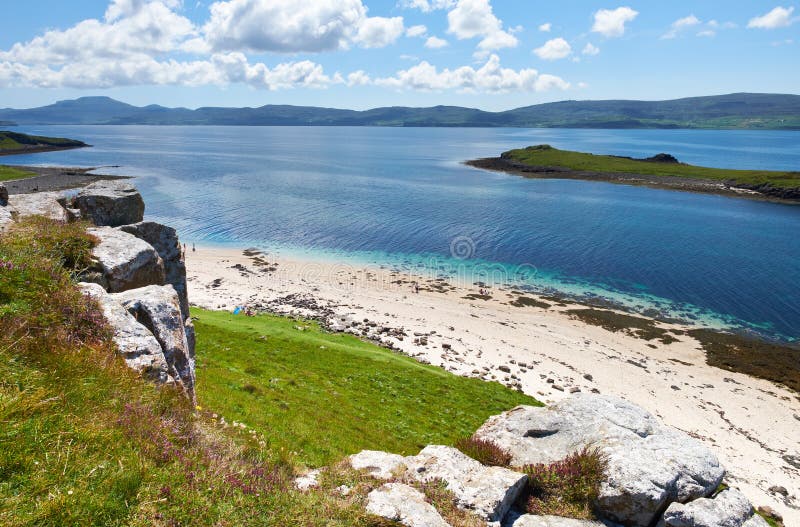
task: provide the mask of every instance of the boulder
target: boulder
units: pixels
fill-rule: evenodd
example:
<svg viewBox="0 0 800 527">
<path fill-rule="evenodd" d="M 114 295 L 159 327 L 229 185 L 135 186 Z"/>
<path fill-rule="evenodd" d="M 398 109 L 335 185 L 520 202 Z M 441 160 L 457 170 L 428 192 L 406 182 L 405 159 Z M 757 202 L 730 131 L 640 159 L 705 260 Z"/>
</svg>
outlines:
<svg viewBox="0 0 800 527">
<path fill-rule="evenodd" d="M 9 195 L 8 191 L 4 184 L 0 183 L 0 206 L 4 206 L 8 204 Z"/>
<path fill-rule="evenodd" d="M 554 516 L 544 515 L 542 516 L 526 514 L 508 518 L 503 527 L 605 527 L 609 524 L 593 520 L 584 520 Z"/>
<path fill-rule="evenodd" d="M 713 498 L 701 498 L 686 504 L 672 503 L 665 512 L 659 527 L 768 527 L 768 523 L 762 518 L 754 513 L 754 509 L 748 499 L 738 491 L 731 489 L 726 489 Z"/>
<path fill-rule="evenodd" d="M 669 504 L 676 501 L 682 503 L 711 495 L 722 481 L 724 470 L 715 455 L 698 441 L 679 431 L 665 426 L 643 409 L 618 398 L 591 394 L 577 394 L 552 406 L 544 408 L 522 406 L 489 419 L 476 433 L 478 437 L 491 440 L 509 451 L 516 466 L 557 461 L 585 447 L 598 447 L 609 461 L 606 479 L 601 486 L 597 508 L 603 516 L 625 525 L 651 525 Z"/>
<path fill-rule="evenodd" d="M 458 506 L 463 509 L 472 511 L 485 520 L 491 522 L 500 522 L 525 488 L 528 476 L 502 467 L 487 467 L 452 447 L 432 445 L 426 447 L 416 456 L 405 458 L 409 476 L 423 482 L 438 479 L 445 481 L 448 489 L 454 494 Z"/>
<path fill-rule="evenodd" d="M 185 331 L 185 322 L 181 314 L 178 296 L 171 285 L 151 285 L 142 288 L 130 290 L 110 295 L 122 305 L 141 324 L 148 328 L 160 345 L 168 367 L 167 371 L 170 377 L 183 388 L 191 400 L 195 400 L 194 388 L 195 384 L 195 373 L 194 360 L 190 353 Z"/>
<path fill-rule="evenodd" d="M 294 481 L 294 486 L 299 490 L 303 491 L 307 491 L 313 488 L 317 488 L 319 485 L 318 479 L 321 472 L 318 468 L 307 473 L 297 477 Z"/>
<path fill-rule="evenodd" d="M 385 480 L 392 479 L 395 473 L 406 468 L 404 456 L 378 451 L 365 450 L 357 454 L 351 455 L 349 459 L 351 465 L 354 469 L 365 471 L 370 475 L 378 479 Z"/>
<path fill-rule="evenodd" d="M 368 496 L 366 509 L 369 513 L 398 522 L 408 527 L 449 527 L 448 523 L 443 519 L 434 506 L 427 502 L 424 494 L 412 487 L 401 483 L 388 483 L 370 492 Z"/>
<path fill-rule="evenodd" d="M 103 311 L 104 316 L 114 332 L 114 341 L 127 366 L 139 372 L 146 378 L 159 383 L 169 382 L 168 367 L 161 346 L 151 332 L 143 325 L 138 322 L 117 300 L 113 298 L 98 284 L 80 283 L 82 291 L 98 301 Z"/>
<path fill-rule="evenodd" d="M 59 201 L 62 197 L 61 192 L 39 192 L 27 194 L 15 194 L 9 197 L 8 203 L 14 210 L 18 218 L 33 216 L 43 216 L 53 220 L 66 222 L 69 218 L 66 209 L 61 205 Z"/>
<path fill-rule="evenodd" d="M 147 221 L 121 226 L 120 229 L 145 241 L 153 247 L 162 259 L 164 266 L 166 283 L 171 284 L 179 295 L 181 309 L 184 319 L 189 318 L 189 306 L 186 279 L 186 269 L 182 250 L 177 233 L 175 229 L 155 222 Z"/>
<path fill-rule="evenodd" d="M 120 230 L 108 227 L 88 228 L 89 233 L 97 237 L 99 241 L 98 245 L 92 249 L 92 254 L 97 260 L 108 283 L 110 292 L 118 292 L 154 284 L 160 285 L 164 283 L 165 277 L 163 262 L 154 248 L 148 243 Z"/>
<path fill-rule="evenodd" d="M 0 234 L 6 231 L 14 221 L 13 215 L 13 211 L 12 207 L 0 205 Z"/>
<path fill-rule="evenodd" d="M 90 218 L 98 226 L 117 226 L 141 222 L 143 218 L 145 207 L 142 197 L 136 188 L 125 180 L 106 180 L 93 183 L 83 188 L 76 196 L 74 202 L 76 207 L 80 209 L 83 217 Z"/>
</svg>

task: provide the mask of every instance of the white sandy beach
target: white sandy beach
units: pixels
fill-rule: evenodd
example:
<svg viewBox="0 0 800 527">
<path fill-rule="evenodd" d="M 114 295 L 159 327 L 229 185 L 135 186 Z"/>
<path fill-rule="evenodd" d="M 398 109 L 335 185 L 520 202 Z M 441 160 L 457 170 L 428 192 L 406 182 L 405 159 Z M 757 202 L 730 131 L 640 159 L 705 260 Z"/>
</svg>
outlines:
<svg viewBox="0 0 800 527">
<path fill-rule="evenodd" d="M 349 326 L 359 323 L 351 332 L 366 328 L 374 334 L 384 327 L 380 339 L 407 354 L 457 373 L 513 384 L 544 402 L 553 402 L 576 390 L 616 394 L 646 408 L 668 424 L 691 434 L 712 448 L 729 471 L 727 482 L 745 493 L 756 506 L 768 505 L 782 514 L 786 525 L 800 525 L 800 400 L 795 394 L 770 382 L 708 366 L 697 341 L 681 334 L 678 342 L 667 345 L 609 331 L 571 318 L 564 310 L 582 306 L 516 307 L 508 303 L 518 296 L 505 289 L 491 288 L 491 300 L 463 297 L 478 293 L 478 286 L 457 286 L 402 274 L 378 267 L 361 267 L 264 255 L 255 260 L 241 250 L 200 247 L 186 256 L 190 303 L 204 308 L 232 310 L 237 305 L 261 304 L 272 310 L 301 315 L 327 314 L 333 325 Z M 768 489 L 783 486 L 788 492 L 789 498 Z M 415 295 L 411 283 L 418 280 L 422 291 Z M 400 328 L 407 336 L 399 340 Z"/>
</svg>

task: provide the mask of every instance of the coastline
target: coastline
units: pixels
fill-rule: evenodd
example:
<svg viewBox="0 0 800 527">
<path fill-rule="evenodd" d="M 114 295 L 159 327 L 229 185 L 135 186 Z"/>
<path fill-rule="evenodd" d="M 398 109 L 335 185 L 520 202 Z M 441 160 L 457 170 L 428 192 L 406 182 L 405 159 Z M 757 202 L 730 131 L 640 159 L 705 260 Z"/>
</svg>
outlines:
<svg viewBox="0 0 800 527">
<path fill-rule="evenodd" d="M 73 167 L 47 166 L 43 167 L 37 166 L 7 165 L 17 169 L 35 173 L 35 176 L 19 179 L 7 180 L 2 182 L 8 190 L 9 194 L 24 194 L 33 192 L 56 191 L 68 190 L 81 187 L 97 181 L 121 179 L 132 179 L 127 176 L 119 176 L 100 174 L 94 174 L 90 172 L 104 167 L 91 167 L 87 168 Z"/>
<path fill-rule="evenodd" d="M 571 179 L 648 187 L 659 189 L 710 194 L 792 205 L 800 205 L 800 196 L 795 192 L 788 192 L 774 187 L 762 188 L 747 188 L 740 186 L 736 187 L 718 181 L 672 176 L 659 176 L 613 172 L 579 171 L 560 167 L 527 165 L 501 157 L 490 157 L 464 161 L 465 165 L 484 170 L 506 173 L 531 179 Z"/>
<path fill-rule="evenodd" d="M 771 506 L 782 513 L 788 524 L 800 520 L 800 500 L 791 491 L 800 487 L 800 399 L 796 393 L 775 383 L 707 365 L 705 352 L 684 326 L 652 322 L 658 335 L 648 340 L 638 332 L 609 330 L 568 313 L 588 307 L 494 286 L 487 295 L 480 295 L 479 286 L 397 272 L 385 267 L 281 257 L 253 250 L 202 246 L 186 254 L 189 294 L 192 303 L 204 308 L 233 310 L 235 306 L 250 305 L 256 309 L 324 320 L 329 328 L 350 331 L 420 360 L 440 366 L 456 374 L 481 378 L 515 387 L 546 402 L 556 402 L 576 390 L 614 394 L 640 404 L 670 425 L 685 431 L 709 445 L 730 470 L 729 480 L 755 503 Z M 791 489 L 789 498 L 769 491 L 775 485 Z M 420 293 L 413 292 L 413 282 L 419 283 Z"/>
<path fill-rule="evenodd" d="M 49 152 L 68 150 L 90 147 L 92 145 L 82 144 L 83 145 L 63 146 L 32 146 L 27 148 L 8 150 L 0 150 L 0 156 L 5 156 L 29 154 Z"/>
</svg>

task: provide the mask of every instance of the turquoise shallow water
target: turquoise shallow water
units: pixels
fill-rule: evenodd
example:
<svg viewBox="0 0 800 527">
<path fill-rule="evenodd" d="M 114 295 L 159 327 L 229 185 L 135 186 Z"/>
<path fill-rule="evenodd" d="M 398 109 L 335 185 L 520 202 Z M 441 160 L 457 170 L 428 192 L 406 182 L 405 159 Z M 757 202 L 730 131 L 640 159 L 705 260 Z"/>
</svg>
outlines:
<svg viewBox="0 0 800 527">
<path fill-rule="evenodd" d="M 737 168 L 800 170 L 800 133 L 718 131 L 330 128 L 260 127 L 41 127 L 24 127 L 21 131 L 78 138 L 93 144 L 93 148 L 3 159 L 18 164 L 122 165 L 116 172 L 136 176 L 147 203 L 147 217 L 175 226 L 185 240 L 214 244 L 255 246 L 308 257 L 384 265 L 433 274 L 454 275 L 464 281 L 510 282 L 543 291 L 556 291 L 577 296 L 609 298 L 639 310 L 653 308 L 668 314 L 712 323 L 753 329 L 771 336 L 793 339 L 800 335 L 800 207 L 610 184 L 563 180 L 530 180 L 472 169 L 461 164 L 466 159 L 495 155 L 506 149 L 540 143 L 592 152 L 639 156 L 668 152 L 691 164 Z"/>
</svg>

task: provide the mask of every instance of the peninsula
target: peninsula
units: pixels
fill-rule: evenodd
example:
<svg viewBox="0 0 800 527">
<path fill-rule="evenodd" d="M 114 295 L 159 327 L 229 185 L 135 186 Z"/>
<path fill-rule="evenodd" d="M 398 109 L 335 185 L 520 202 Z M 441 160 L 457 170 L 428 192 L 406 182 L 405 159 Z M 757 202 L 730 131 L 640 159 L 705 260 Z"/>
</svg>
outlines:
<svg viewBox="0 0 800 527">
<path fill-rule="evenodd" d="M 79 148 L 88 147 L 89 145 L 81 141 L 71 139 L 36 136 L 16 132 L 6 131 L 0 131 L 0 155 L 8 155 L 24 153 L 34 153 Z"/>
<path fill-rule="evenodd" d="M 662 153 L 645 159 L 577 152 L 557 149 L 549 145 L 538 145 L 504 152 L 498 157 L 477 159 L 465 162 L 470 166 L 483 169 L 505 172 L 529 178 L 562 179 L 575 179 L 637 185 L 676 190 L 717 194 L 740 197 L 796 203 L 800 201 L 800 172 L 789 172 L 758 170 L 735 170 L 696 166 L 682 163 L 671 155 Z"/>
</svg>

